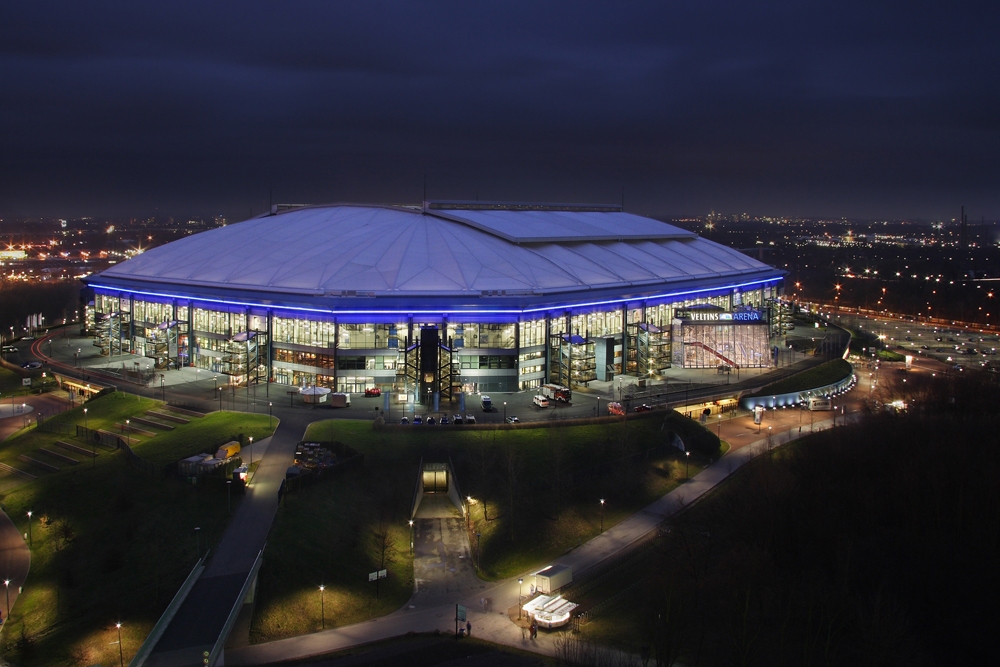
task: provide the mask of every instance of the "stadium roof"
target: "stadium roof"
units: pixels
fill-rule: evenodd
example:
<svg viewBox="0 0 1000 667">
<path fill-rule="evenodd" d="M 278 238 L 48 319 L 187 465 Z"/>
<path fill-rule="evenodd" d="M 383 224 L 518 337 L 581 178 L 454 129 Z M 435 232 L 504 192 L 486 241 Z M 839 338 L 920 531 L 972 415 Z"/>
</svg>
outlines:
<svg viewBox="0 0 1000 667">
<path fill-rule="evenodd" d="M 310 297 L 452 297 L 555 295 L 611 290 L 636 294 L 693 284 L 726 284 L 781 277 L 782 273 L 739 252 L 665 223 L 623 212 L 617 207 L 427 202 L 424 207 L 337 205 L 297 207 L 197 234 L 152 249 L 88 279 L 88 283 L 129 289 L 168 285 L 195 296 L 204 288 L 215 294 L 236 291 L 261 298 Z"/>
</svg>

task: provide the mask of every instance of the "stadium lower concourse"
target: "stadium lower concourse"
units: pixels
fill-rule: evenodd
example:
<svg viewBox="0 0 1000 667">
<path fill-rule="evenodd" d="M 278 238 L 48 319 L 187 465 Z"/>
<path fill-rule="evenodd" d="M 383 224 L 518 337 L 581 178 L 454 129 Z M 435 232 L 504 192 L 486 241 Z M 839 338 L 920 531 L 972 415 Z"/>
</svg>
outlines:
<svg viewBox="0 0 1000 667">
<path fill-rule="evenodd" d="M 346 393 L 376 388 L 422 400 L 434 394 L 445 400 L 461 392 L 530 390 L 548 382 L 575 388 L 623 375 L 654 379 L 669 368 L 766 368 L 775 363 L 769 342 L 780 326 L 776 308 L 783 272 L 683 229 L 608 206 L 426 201 L 422 206 L 338 205 L 274 207 L 269 214 L 190 236 L 150 250 L 85 280 L 86 330 L 104 355 L 132 354 L 148 358 L 157 371 L 193 366 L 226 377 L 232 386 L 269 382 L 299 387 L 320 386 Z"/>
</svg>

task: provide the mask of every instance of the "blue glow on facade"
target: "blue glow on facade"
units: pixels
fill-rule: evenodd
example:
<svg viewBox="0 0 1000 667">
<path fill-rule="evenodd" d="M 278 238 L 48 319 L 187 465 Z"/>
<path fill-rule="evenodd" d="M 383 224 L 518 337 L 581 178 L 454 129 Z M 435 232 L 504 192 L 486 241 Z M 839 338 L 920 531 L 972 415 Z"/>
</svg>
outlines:
<svg viewBox="0 0 1000 667">
<path fill-rule="evenodd" d="M 196 303 L 219 304 L 223 305 L 320 314 L 331 316 L 346 315 L 376 315 L 399 316 L 436 315 L 502 315 L 513 316 L 605 306 L 644 302 L 715 293 L 724 293 L 737 288 L 764 286 L 780 283 L 783 278 L 770 278 L 760 280 L 688 290 L 669 292 L 647 296 L 558 304 L 535 308 L 513 309 L 493 309 L 485 308 L 420 310 L 422 309 L 323 309 L 275 304 L 269 304 L 166 293 L 130 289 L 93 283 L 89 287 L 118 294 L 130 294 L 147 296 L 165 299 L 182 299 Z"/>
</svg>

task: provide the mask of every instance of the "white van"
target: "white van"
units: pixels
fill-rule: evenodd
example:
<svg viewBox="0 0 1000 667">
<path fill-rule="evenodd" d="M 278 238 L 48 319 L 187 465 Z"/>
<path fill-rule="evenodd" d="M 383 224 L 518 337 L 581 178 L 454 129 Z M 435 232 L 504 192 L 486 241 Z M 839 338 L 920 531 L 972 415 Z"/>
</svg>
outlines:
<svg viewBox="0 0 1000 667">
<path fill-rule="evenodd" d="M 814 411 L 825 411 L 832 410 L 832 401 L 828 398 L 810 398 L 808 404 L 808 409 Z"/>
<path fill-rule="evenodd" d="M 542 408 L 546 408 L 550 406 L 549 399 L 544 396 L 540 395 L 535 395 L 533 398 L 533 402 L 537 407 Z"/>
</svg>

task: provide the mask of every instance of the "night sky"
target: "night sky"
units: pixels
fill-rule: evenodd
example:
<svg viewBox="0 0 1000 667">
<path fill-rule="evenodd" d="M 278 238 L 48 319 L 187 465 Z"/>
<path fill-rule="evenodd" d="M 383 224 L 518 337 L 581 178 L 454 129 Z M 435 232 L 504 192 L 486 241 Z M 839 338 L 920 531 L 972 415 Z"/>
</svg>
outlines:
<svg viewBox="0 0 1000 667">
<path fill-rule="evenodd" d="M 371 2 L 11 2 L 5 3 L 0 26 L 0 216 L 165 215 L 221 214 L 240 220 L 276 202 L 420 202 L 425 180 L 428 198 L 598 202 L 625 201 L 627 210 L 650 215 L 749 214 L 952 219 L 964 203 L 971 219 L 1000 217 L 1000 39 L 1000 9 L 995 2 L 663 0 L 659 2 Z"/>
</svg>

